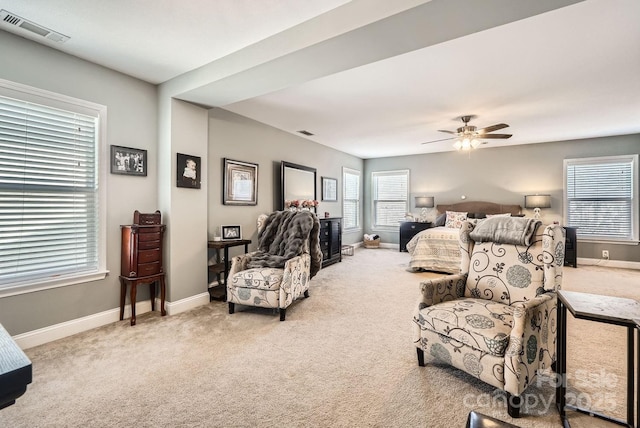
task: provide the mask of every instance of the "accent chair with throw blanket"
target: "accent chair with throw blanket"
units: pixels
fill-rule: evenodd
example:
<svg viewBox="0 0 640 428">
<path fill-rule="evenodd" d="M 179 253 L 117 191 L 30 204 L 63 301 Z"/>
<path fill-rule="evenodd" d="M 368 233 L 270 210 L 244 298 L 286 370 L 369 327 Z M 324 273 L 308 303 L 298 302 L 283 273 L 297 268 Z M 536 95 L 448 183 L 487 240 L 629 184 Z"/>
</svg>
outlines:
<svg viewBox="0 0 640 428">
<path fill-rule="evenodd" d="M 478 221 L 477 225 L 468 221 L 463 223 L 459 238 L 462 252 L 461 273 L 426 281 L 420 284 L 421 296 L 414 317 L 414 338 L 420 367 L 425 365 L 425 352 L 437 361 L 446 363 L 466 372 L 491 385 L 506 391 L 509 416 L 519 417 L 522 393 L 534 380 L 539 370 L 549 369 L 556 359 L 557 293 L 561 286 L 565 236 L 563 228 L 558 225 L 543 226 L 538 220 L 527 218 L 496 217 Z"/>
<path fill-rule="evenodd" d="M 322 254 L 319 239 L 320 224 L 316 215 L 309 211 L 276 211 L 258 220 L 258 251 L 234 257 L 227 282 L 227 299 L 229 306 L 229 313 L 234 314 L 236 304 L 279 309 L 281 322 L 285 320 L 286 308 L 295 300 L 301 296 L 308 297 L 309 282 L 321 268 Z"/>
</svg>

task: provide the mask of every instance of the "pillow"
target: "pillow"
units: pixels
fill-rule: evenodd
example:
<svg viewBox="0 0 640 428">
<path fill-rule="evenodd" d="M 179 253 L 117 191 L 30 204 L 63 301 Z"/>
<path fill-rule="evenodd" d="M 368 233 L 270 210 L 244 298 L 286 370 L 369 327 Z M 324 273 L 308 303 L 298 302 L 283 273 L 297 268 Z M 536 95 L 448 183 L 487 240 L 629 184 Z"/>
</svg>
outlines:
<svg viewBox="0 0 640 428">
<path fill-rule="evenodd" d="M 438 215 L 434 223 L 434 227 L 440 227 L 445 225 L 446 219 L 446 213 L 445 213 Z"/>
<path fill-rule="evenodd" d="M 462 212 L 446 211 L 446 218 L 445 227 L 452 228 L 461 228 L 463 222 L 467 220 L 467 212 Z"/>
<path fill-rule="evenodd" d="M 511 217 L 511 214 L 509 213 L 505 213 L 501 214 L 487 214 L 486 216 L 487 218 L 496 217 Z"/>
</svg>

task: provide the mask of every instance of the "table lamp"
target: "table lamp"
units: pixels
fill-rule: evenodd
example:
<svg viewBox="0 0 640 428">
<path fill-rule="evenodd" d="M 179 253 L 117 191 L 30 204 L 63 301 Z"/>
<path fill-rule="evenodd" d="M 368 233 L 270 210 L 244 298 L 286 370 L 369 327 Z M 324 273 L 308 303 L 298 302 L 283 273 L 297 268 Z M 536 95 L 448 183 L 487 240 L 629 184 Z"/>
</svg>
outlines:
<svg viewBox="0 0 640 428">
<path fill-rule="evenodd" d="M 427 222 L 427 208 L 432 208 L 435 206 L 434 201 L 434 196 L 415 196 L 415 204 L 416 208 L 421 208 L 421 213 L 419 218 L 419 222 Z"/>
<path fill-rule="evenodd" d="M 534 219 L 541 220 L 541 208 L 551 208 L 551 199 L 550 195 L 526 195 L 524 204 L 526 208 L 533 208 L 534 212 Z"/>
</svg>

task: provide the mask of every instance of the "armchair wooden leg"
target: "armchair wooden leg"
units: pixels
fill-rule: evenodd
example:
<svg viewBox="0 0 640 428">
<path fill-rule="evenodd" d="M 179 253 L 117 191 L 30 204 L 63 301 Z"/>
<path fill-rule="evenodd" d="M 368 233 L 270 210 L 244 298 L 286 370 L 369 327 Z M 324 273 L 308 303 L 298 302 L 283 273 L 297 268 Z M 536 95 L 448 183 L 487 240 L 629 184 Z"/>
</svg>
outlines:
<svg viewBox="0 0 640 428">
<path fill-rule="evenodd" d="M 229 314 L 233 314 L 235 309 L 235 304 L 231 302 L 228 302 L 229 310 Z"/>
<path fill-rule="evenodd" d="M 521 400 L 521 396 L 517 396 L 507 393 L 507 398 L 508 414 L 513 418 L 520 418 L 520 411 L 522 403 Z"/>
<path fill-rule="evenodd" d="M 420 348 L 416 348 L 418 361 L 419 366 L 423 367 L 425 366 L 424 357 L 424 351 Z"/>
<path fill-rule="evenodd" d="M 304 297 L 307 298 L 309 297 L 309 293 L 308 290 L 305 290 L 304 293 Z"/>
<path fill-rule="evenodd" d="M 286 308 L 281 308 L 279 309 L 280 315 L 280 321 L 284 321 L 285 320 L 286 312 Z"/>
</svg>

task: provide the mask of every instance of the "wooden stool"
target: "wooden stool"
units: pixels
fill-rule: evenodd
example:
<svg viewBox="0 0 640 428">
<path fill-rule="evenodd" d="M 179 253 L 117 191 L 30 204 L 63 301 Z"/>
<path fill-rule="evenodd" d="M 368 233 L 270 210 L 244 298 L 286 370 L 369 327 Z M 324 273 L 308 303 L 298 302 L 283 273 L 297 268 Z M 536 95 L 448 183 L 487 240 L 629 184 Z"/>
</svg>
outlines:
<svg viewBox="0 0 640 428">
<path fill-rule="evenodd" d="M 156 282 L 160 281 L 161 307 L 161 316 L 166 316 L 165 305 L 165 273 L 141 277 L 130 277 L 120 276 L 121 287 L 120 306 L 120 320 L 123 320 L 124 314 L 124 309 L 127 284 L 131 285 L 130 293 L 131 313 L 131 319 L 130 323 L 133 327 L 136 323 L 136 312 L 135 312 L 137 288 L 138 283 L 145 284 L 150 284 L 151 305 L 152 311 L 155 311 L 155 286 Z"/>
</svg>

